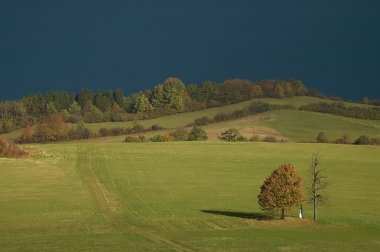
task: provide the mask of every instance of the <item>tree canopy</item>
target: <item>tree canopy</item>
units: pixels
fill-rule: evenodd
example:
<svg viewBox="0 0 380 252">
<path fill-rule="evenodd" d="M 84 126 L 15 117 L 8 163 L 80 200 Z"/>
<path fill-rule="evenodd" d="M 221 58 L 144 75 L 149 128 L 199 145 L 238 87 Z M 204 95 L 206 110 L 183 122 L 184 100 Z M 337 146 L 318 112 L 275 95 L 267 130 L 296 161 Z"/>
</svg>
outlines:
<svg viewBox="0 0 380 252">
<path fill-rule="evenodd" d="M 281 211 L 281 218 L 285 218 L 285 211 L 289 210 L 295 206 L 299 206 L 305 199 L 305 195 L 303 190 L 302 179 L 296 172 L 292 164 L 283 164 L 273 171 L 270 176 L 266 179 L 261 187 L 260 195 L 259 193 L 258 198 L 258 202 L 262 210 L 268 212 L 276 212 Z"/>
<path fill-rule="evenodd" d="M 72 123 L 81 122 L 91 123 L 95 122 L 122 121 L 134 120 L 144 118 L 152 118 L 168 114 L 199 110 L 210 107 L 221 106 L 260 97 L 289 97 L 295 95 L 307 95 L 308 90 L 302 82 L 297 80 L 269 80 L 253 81 L 238 79 L 232 79 L 219 83 L 205 81 L 200 84 L 191 84 L 187 86 L 178 78 L 170 77 L 156 85 L 153 90 L 144 90 L 126 97 L 120 89 L 115 90 L 95 91 L 88 89 L 83 89 L 75 95 L 64 91 L 51 91 L 45 94 L 32 94 L 16 101 L 0 101 L 0 134 L 25 127 L 29 125 L 35 125 L 39 120 L 56 115 L 62 116 L 64 121 Z"/>
</svg>

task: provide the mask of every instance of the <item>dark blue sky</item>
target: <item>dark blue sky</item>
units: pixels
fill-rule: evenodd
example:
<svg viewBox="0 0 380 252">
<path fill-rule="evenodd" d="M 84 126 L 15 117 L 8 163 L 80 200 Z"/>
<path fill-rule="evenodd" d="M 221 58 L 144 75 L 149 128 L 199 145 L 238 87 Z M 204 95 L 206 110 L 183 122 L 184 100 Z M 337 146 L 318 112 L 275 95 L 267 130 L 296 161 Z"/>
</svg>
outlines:
<svg viewBox="0 0 380 252">
<path fill-rule="evenodd" d="M 119 0 L 53 0 L 40 1 L 0 0 L 0 99 L 18 98 L 32 92 L 62 89 L 73 92 L 85 87 L 96 89 L 121 88 L 128 93 L 152 87 L 169 76 L 177 76 L 187 83 L 208 80 L 218 81 L 237 77 L 250 80 L 296 78 L 305 82 L 308 87 L 314 86 L 329 95 L 336 95 L 352 99 L 360 99 L 364 96 L 380 98 L 379 74 L 380 70 L 380 0 L 318 0 L 314 1 L 292 0 L 262 1 L 246 0 Z"/>
</svg>

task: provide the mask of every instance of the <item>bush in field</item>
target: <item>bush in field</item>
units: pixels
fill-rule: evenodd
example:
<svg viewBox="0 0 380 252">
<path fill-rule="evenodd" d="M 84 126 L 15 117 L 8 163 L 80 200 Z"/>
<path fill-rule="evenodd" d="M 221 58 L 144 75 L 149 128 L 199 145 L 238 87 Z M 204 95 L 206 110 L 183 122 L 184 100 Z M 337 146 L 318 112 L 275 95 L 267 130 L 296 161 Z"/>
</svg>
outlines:
<svg viewBox="0 0 380 252">
<path fill-rule="evenodd" d="M 110 129 L 106 128 L 100 128 L 98 132 L 101 137 L 109 136 L 110 134 Z"/>
<path fill-rule="evenodd" d="M 200 127 L 196 126 L 194 126 L 190 132 L 188 136 L 188 141 L 203 141 L 208 139 L 207 133 Z"/>
<path fill-rule="evenodd" d="M 320 132 L 317 137 L 317 139 L 316 139 L 318 143 L 328 143 L 328 138 L 326 134 L 324 132 Z"/>
<path fill-rule="evenodd" d="M 221 134 L 218 138 L 223 141 L 232 142 L 242 141 L 246 141 L 247 139 L 243 137 L 237 129 L 233 128 L 227 130 L 226 131 L 221 133 Z"/>
<path fill-rule="evenodd" d="M 127 136 L 124 141 L 125 142 L 146 142 L 146 140 L 145 136 L 141 135 L 139 136 Z"/>
<path fill-rule="evenodd" d="M 255 102 L 251 103 L 248 107 L 248 111 L 249 110 L 251 114 L 263 113 L 269 110 L 269 104 L 260 102 Z"/>
<path fill-rule="evenodd" d="M 121 127 L 115 127 L 113 128 L 100 128 L 98 132 L 99 135 L 103 137 L 108 136 L 116 136 L 123 135 L 129 133 L 127 128 Z"/>
<path fill-rule="evenodd" d="M 158 131 L 163 130 L 166 128 L 159 126 L 161 125 L 155 124 L 153 124 L 150 128 L 151 131 Z"/>
<path fill-rule="evenodd" d="M 132 128 L 132 132 L 135 133 L 142 133 L 146 131 L 143 125 L 137 124 L 135 124 Z"/>
<path fill-rule="evenodd" d="M 242 108 L 244 109 L 240 109 L 233 111 L 230 115 L 230 117 L 233 121 L 233 119 L 237 119 L 245 117 L 249 115 L 250 115 L 249 110 L 246 108 Z"/>
<path fill-rule="evenodd" d="M 267 137 L 263 138 L 263 142 L 278 142 L 278 141 L 275 137 L 271 136 L 265 136 Z"/>
<path fill-rule="evenodd" d="M 150 138 L 151 143 L 152 142 L 169 142 L 173 141 L 173 138 L 171 136 L 167 135 L 156 135 Z"/>
<path fill-rule="evenodd" d="M 204 126 L 209 124 L 212 123 L 212 119 L 208 118 L 210 117 L 204 116 L 200 118 L 196 118 L 193 123 L 193 125 L 198 126 Z"/>
<path fill-rule="evenodd" d="M 343 135 L 343 136 L 335 140 L 335 143 L 338 144 L 349 144 L 350 142 L 348 135 Z"/>
<path fill-rule="evenodd" d="M 379 145 L 380 143 L 380 138 L 370 138 L 367 136 L 363 136 L 365 135 L 361 136 L 354 142 L 354 144 L 361 145 Z"/>
<path fill-rule="evenodd" d="M 88 139 L 93 137 L 94 135 L 89 128 L 85 127 L 84 123 L 80 122 L 81 123 L 77 123 L 76 126 L 71 128 L 68 133 L 68 138 L 71 139 Z"/>
<path fill-rule="evenodd" d="M 28 125 L 22 130 L 22 131 L 21 135 L 20 140 L 21 143 L 25 143 L 32 142 L 33 140 L 33 130 L 32 126 Z"/>
<path fill-rule="evenodd" d="M 221 112 L 221 113 L 216 114 L 213 119 L 214 122 L 222 122 L 228 120 L 228 115 L 225 113 Z"/>
<path fill-rule="evenodd" d="M 58 141 L 67 139 L 69 130 L 69 127 L 65 124 L 62 116 L 60 115 L 54 115 L 40 121 L 36 126 L 34 132 L 33 137 L 35 141 L 40 142 Z"/>
<path fill-rule="evenodd" d="M 187 130 L 183 128 L 180 128 L 168 134 L 173 138 L 174 141 L 187 141 L 188 139 L 188 134 L 189 134 Z"/>
<path fill-rule="evenodd" d="M 111 135 L 113 136 L 117 136 L 125 134 L 125 128 L 121 127 L 117 127 L 109 129 L 111 130 Z"/>
<path fill-rule="evenodd" d="M 250 139 L 249 137 L 249 141 L 252 142 L 258 142 L 259 140 L 259 136 L 257 135 L 253 135 Z"/>
<path fill-rule="evenodd" d="M 20 157 L 28 155 L 26 154 L 28 153 L 22 150 L 12 141 L 3 137 L 0 137 L 0 157 Z"/>
<path fill-rule="evenodd" d="M 371 142 L 369 137 L 364 135 L 361 136 L 357 139 L 355 140 L 354 144 L 359 145 L 369 145 Z"/>
</svg>

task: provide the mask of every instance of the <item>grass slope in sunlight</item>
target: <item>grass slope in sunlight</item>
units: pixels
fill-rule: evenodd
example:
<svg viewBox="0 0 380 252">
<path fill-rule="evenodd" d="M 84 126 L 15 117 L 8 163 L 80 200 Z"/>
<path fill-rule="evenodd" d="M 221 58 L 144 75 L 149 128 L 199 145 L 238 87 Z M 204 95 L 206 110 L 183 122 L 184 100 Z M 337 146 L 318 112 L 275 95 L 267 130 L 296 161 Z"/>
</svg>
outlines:
<svg viewBox="0 0 380 252">
<path fill-rule="evenodd" d="M 294 251 L 335 251 L 380 250 L 380 241 L 378 234 L 380 230 L 380 187 L 378 183 L 380 179 L 380 148 L 372 146 L 354 146 L 323 144 L 193 142 L 161 143 L 103 143 L 99 142 L 27 146 L 33 156 L 23 159 L 0 159 L 0 199 L 0 247 L 6 251 L 70 251 L 74 250 L 97 251 L 253 251 L 289 250 Z M 312 152 L 319 152 L 322 159 L 321 168 L 331 184 L 328 189 L 329 204 L 320 207 L 320 224 L 312 224 L 310 220 L 301 221 L 295 218 L 289 218 L 284 221 L 265 221 L 257 203 L 257 197 L 261 183 L 281 163 L 292 162 L 307 184 L 309 163 Z M 312 215 L 311 204 L 304 204 L 305 217 L 310 219 Z M 295 210 L 290 216 L 298 216 Z"/>
</svg>

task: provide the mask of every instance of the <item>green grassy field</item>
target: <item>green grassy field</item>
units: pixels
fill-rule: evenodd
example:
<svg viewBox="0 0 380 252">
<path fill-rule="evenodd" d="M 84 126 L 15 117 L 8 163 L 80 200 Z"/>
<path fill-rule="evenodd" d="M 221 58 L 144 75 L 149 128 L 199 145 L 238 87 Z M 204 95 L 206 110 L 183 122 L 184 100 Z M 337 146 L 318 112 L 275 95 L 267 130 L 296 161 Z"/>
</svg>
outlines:
<svg viewBox="0 0 380 252">
<path fill-rule="evenodd" d="M 380 186 L 378 182 L 380 178 L 380 148 L 373 146 L 359 146 L 324 144 L 266 143 L 183 142 L 169 143 L 102 143 L 100 139 L 89 142 L 26 146 L 34 155 L 26 159 L 12 159 L 0 158 L 0 247 L 2 251 L 202 251 L 380 251 Z M 256 202 L 259 188 L 264 179 L 281 163 L 292 162 L 307 184 L 309 161 L 313 152 L 319 152 L 322 158 L 322 167 L 331 184 L 328 189 L 329 203 L 320 207 L 320 222 L 314 225 L 310 220 L 313 211 L 309 204 L 304 206 L 306 219 L 302 221 L 295 218 L 267 221 L 260 219 L 261 213 Z M 296 210 L 288 215 L 296 216 Z"/>
<path fill-rule="evenodd" d="M 213 124 L 204 127 L 211 140 L 217 140 L 217 137 L 224 131 L 230 128 L 237 128 L 248 138 L 254 135 L 264 135 L 281 136 L 287 140 L 293 142 L 315 142 L 318 134 L 322 131 L 326 133 L 330 141 L 333 141 L 345 134 L 349 136 L 350 141 L 355 141 L 360 135 L 367 135 L 371 137 L 380 137 L 380 121 L 372 120 L 363 120 L 343 117 L 327 114 L 294 110 L 279 110 L 277 111 L 271 111 L 258 115 L 246 117 L 236 120 Z"/>
</svg>

